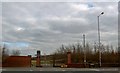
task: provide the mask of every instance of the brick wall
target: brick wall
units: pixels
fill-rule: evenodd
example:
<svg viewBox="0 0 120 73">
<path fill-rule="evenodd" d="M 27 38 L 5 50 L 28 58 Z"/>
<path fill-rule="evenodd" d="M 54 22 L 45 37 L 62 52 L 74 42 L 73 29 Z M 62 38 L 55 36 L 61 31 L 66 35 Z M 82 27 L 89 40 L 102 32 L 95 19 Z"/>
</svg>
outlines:
<svg viewBox="0 0 120 73">
<path fill-rule="evenodd" d="M 3 63 L 2 61 L 2 66 L 5 67 L 30 67 L 31 65 L 31 56 L 12 56 L 8 57 Z"/>
</svg>

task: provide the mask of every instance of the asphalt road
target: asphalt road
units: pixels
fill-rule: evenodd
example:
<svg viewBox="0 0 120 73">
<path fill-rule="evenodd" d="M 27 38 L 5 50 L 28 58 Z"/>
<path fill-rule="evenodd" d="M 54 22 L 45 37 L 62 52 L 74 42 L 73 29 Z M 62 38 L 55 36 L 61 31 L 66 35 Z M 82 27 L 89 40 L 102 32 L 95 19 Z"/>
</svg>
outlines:
<svg viewBox="0 0 120 73">
<path fill-rule="evenodd" d="M 19 72 L 21 71 L 17 72 L 19 71 L 11 71 L 13 72 L 9 71 L 4 71 L 1 73 L 118 73 L 120 72 L 110 71 L 98 71 L 100 72 L 92 71 L 71 71 L 73 72 L 69 71 L 56 71 L 58 72 L 53 71 L 49 72 L 50 71 L 46 72 L 48 71 L 39 72 L 41 71 L 32 71 L 34 72 L 25 71 Z"/>
<path fill-rule="evenodd" d="M 2 73 L 120 73 L 118 68 L 3 68 L 2 71 Z"/>
</svg>

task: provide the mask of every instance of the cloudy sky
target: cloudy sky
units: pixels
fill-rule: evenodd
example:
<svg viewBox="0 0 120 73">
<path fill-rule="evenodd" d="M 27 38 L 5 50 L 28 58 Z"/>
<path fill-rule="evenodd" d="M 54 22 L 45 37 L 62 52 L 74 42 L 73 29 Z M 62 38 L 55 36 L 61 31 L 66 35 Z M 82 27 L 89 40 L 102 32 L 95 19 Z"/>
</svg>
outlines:
<svg viewBox="0 0 120 73">
<path fill-rule="evenodd" d="M 36 52 L 36 50 L 41 50 L 42 54 L 46 53 L 47 54 L 53 53 L 55 50 L 59 48 L 62 44 L 67 45 L 77 43 L 77 42 L 82 43 L 82 35 L 85 34 L 86 36 L 86 41 L 92 44 L 94 44 L 94 42 L 98 42 L 97 29 L 97 17 L 103 10 L 105 14 L 100 16 L 100 23 L 101 37 L 101 41 L 103 44 L 107 44 L 117 46 L 118 34 L 118 3 L 116 2 L 5 2 L 3 3 L 2 4 L 2 41 L 8 46 L 10 50 L 14 49 L 18 49 L 21 50 L 21 54 L 24 55 L 32 54 L 33 56 Z"/>
</svg>

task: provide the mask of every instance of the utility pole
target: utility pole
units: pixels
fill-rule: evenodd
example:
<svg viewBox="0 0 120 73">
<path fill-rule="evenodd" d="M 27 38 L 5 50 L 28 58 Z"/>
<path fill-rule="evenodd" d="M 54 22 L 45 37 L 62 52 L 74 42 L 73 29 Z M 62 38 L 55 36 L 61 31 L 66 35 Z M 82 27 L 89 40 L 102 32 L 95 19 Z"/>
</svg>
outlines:
<svg viewBox="0 0 120 73">
<path fill-rule="evenodd" d="M 83 33 L 83 41 L 84 53 L 84 64 L 86 68 L 86 52 L 85 41 L 85 35 Z"/>
<path fill-rule="evenodd" d="M 53 67 L 55 67 L 55 61 L 56 57 L 55 59 L 56 55 L 57 54 L 53 54 Z"/>
<path fill-rule="evenodd" d="M 47 60 L 45 52 L 44 54 L 44 61 L 46 67 L 47 65 Z"/>
</svg>

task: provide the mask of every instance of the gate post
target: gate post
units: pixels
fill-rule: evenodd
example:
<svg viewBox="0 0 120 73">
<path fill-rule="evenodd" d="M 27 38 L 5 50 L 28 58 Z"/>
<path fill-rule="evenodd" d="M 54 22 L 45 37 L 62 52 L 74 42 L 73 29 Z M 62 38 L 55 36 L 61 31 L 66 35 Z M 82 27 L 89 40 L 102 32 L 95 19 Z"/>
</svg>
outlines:
<svg viewBox="0 0 120 73">
<path fill-rule="evenodd" d="M 36 63 L 36 67 L 41 67 L 40 60 L 40 51 L 38 49 L 37 54 Z"/>
<path fill-rule="evenodd" d="M 69 52 L 71 51 L 67 52 L 67 63 L 70 64 L 71 64 L 71 52 Z"/>
<path fill-rule="evenodd" d="M 28 55 L 30 63 L 29 62 L 30 68 L 32 64 L 31 61 L 31 57 L 33 56 L 29 55 Z"/>
</svg>

